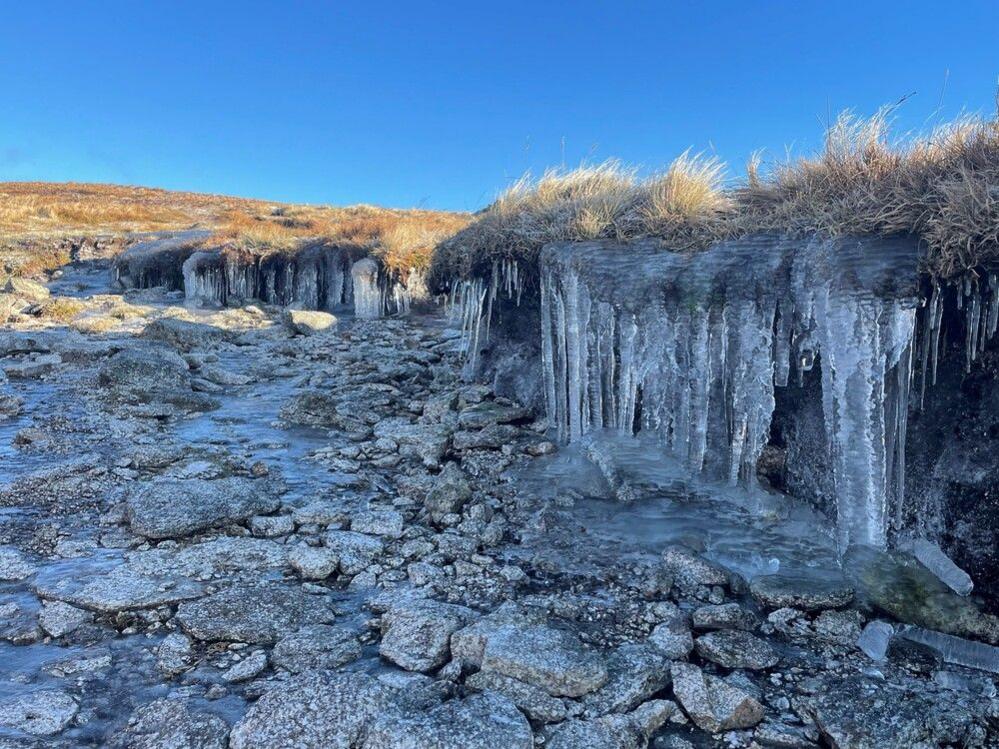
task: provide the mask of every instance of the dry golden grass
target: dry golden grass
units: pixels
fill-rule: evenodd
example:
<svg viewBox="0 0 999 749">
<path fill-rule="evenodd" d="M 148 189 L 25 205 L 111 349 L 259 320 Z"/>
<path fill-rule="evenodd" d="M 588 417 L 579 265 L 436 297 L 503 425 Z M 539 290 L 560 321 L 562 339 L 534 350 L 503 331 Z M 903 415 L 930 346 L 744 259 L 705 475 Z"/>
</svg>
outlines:
<svg viewBox="0 0 999 749">
<path fill-rule="evenodd" d="M 626 240 L 649 237 L 661 240 L 665 251 L 695 251 L 721 239 L 765 231 L 789 235 L 913 235 L 925 242 L 925 268 L 938 278 L 949 278 L 999 260 L 999 120 L 965 118 L 938 128 L 926 136 L 891 138 L 891 107 L 865 120 L 844 112 L 827 130 L 823 147 L 817 154 L 776 164 L 764 176 L 758 156 L 750 161 L 745 182 L 728 189 L 723 188 L 724 166 L 715 159 L 683 153 L 664 173 L 639 180 L 635 171 L 612 161 L 571 171 L 548 172 L 538 180 L 522 178 L 479 214 L 470 226 L 438 245 L 431 267 L 431 286 L 442 291 L 455 279 L 487 273 L 496 259 L 513 258 L 525 264 L 528 277 L 541 247 L 548 242 L 608 238 Z"/>
<path fill-rule="evenodd" d="M 67 297 L 56 297 L 44 303 L 39 311 L 39 316 L 52 320 L 62 322 L 68 322 L 83 312 L 87 307 L 84 303 L 79 300 Z"/>
</svg>

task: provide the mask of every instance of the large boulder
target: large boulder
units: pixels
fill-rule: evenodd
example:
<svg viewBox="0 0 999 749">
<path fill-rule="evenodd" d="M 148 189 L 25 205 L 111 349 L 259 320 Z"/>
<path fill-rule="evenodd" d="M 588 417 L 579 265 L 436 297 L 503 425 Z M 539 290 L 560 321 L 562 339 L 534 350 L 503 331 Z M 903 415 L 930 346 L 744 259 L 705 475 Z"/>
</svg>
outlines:
<svg viewBox="0 0 999 749">
<path fill-rule="evenodd" d="M 294 334 L 307 335 L 313 335 L 334 328 L 338 321 L 335 316 L 326 312 L 308 310 L 286 309 L 282 312 L 281 319 L 283 324 L 288 331 Z"/>
<path fill-rule="evenodd" d="M 126 516 L 134 533 L 155 539 L 181 537 L 221 524 L 245 520 L 257 514 L 273 512 L 281 503 L 274 493 L 272 485 L 265 481 L 239 477 L 231 477 L 212 481 L 197 479 L 155 481 L 142 485 L 129 496 L 126 503 Z"/>
<path fill-rule="evenodd" d="M 475 617 L 475 613 L 466 607 L 429 600 L 415 599 L 401 602 L 389 608 L 382 616 L 382 640 L 379 651 L 384 658 L 407 670 L 427 672 L 437 669 L 450 659 L 450 638 L 453 633 L 465 626 Z"/>
<path fill-rule="evenodd" d="M 196 349 L 210 348 L 228 339 L 230 335 L 223 329 L 208 324 L 169 317 L 164 317 L 149 323 L 141 333 L 141 337 L 146 339 L 164 342 L 176 349 L 186 352 Z"/>
</svg>

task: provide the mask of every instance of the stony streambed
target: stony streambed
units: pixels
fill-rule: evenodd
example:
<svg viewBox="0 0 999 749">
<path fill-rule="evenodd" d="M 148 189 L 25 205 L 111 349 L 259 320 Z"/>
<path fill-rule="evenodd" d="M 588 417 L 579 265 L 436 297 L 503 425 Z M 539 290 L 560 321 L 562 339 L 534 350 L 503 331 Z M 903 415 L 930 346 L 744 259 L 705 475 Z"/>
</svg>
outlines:
<svg viewBox="0 0 999 749">
<path fill-rule="evenodd" d="M 626 445 L 593 445 L 585 452 L 558 451 L 543 421 L 480 385 L 460 381 L 455 335 L 439 317 L 330 323 L 324 315 L 284 315 L 276 309 L 189 310 L 172 294 L 151 290 L 114 296 L 98 283 L 106 268 L 70 268 L 51 286 L 57 298 L 75 300 L 70 316 L 40 289 L 24 285 L 6 297 L 20 311 L 0 335 L 0 580 L 0 746 L 461 748 L 550 747 L 869 747 L 994 746 L 998 706 L 992 674 L 944 663 L 939 652 L 901 636 L 859 648 L 895 618 L 987 642 L 999 639 L 995 621 L 900 558 L 861 554 L 841 573 L 830 541 L 788 508 L 748 508 L 739 498 L 688 492 L 644 471 Z"/>
</svg>

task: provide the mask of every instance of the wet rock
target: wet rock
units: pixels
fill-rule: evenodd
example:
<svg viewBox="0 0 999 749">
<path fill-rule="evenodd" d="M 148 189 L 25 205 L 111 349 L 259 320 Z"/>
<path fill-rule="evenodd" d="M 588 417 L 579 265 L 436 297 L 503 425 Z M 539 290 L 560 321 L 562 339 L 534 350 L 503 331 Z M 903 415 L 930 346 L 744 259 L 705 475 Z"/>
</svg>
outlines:
<svg viewBox="0 0 999 749">
<path fill-rule="evenodd" d="M 764 607 L 769 609 L 794 608 L 805 611 L 814 611 L 837 608 L 847 605 L 854 597 L 854 588 L 846 581 L 831 579 L 823 579 L 782 574 L 755 577 L 750 584 L 750 590 L 756 600 Z"/>
<path fill-rule="evenodd" d="M 249 524 L 251 532 L 255 537 L 273 538 L 284 536 L 294 532 L 295 528 L 293 519 L 291 515 L 277 515 L 269 516 L 265 515 L 252 517 Z"/>
<path fill-rule="evenodd" d="M 812 686 L 814 694 L 802 699 L 798 709 L 814 721 L 824 742 L 833 747 L 876 747 L 880 749 L 908 749 L 919 746 L 962 745 L 976 734 L 976 721 L 969 709 L 958 700 L 940 699 L 920 686 L 926 682 L 912 680 L 890 684 L 860 675 L 842 676 L 831 674 L 822 677 Z"/>
<path fill-rule="evenodd" d="M 294 548 L 289 555 L 289 561 L 291 565 L 303 578 L 313 580 L 323 580 L 336 572 L 339 564 L 339 557 L 333 550 L 323 547 L 313 547 L 301 545 Z"/>
<path fill-rule="evenodd" d="M 93 620 L 93 614 L 88 611 L 69 605 L 60 601 L 47 601 L 42 604 L 39 614 L 39 624 L 46 633 L 53 637 L 60 637 L 74 631 L 80 626 Z"/>
<path fill-rule="evenodd" d="M 127 564 L 115 568 L 106 573 L 83 579 L 67 578 L 37 582 L 34 591 L 42 598 L 60 601 L 97 612 L 112 613 L 126 610 L 152 608 L 167 604 L 172 604 L 198 597 L 204 592 L 202 586 L 192 581 L 173 577 L 148 575 L 133 569 Z"/>
<path fill-rule="evenodd" d="M 490 449 L 497 450 L 514 442 L 520 431 L 516 427 L 506 424 L 493 424 L 480 430 L 472 430 L 458 431 L 453 434 L 452 441 L 453 448 L 460 451 L 478 449 Z"/>
<path fill-rule="evenodd" d="M 23 692 L 0 700 L 0 727 L 22 732 L 36 736 L 51 736 L 62 732 L 76 716 L 79 708 L 76 700 L 68 693 L 53 689 Z"/>
<path fill-rule="evenodd" d="M 325 547 L 338 556 L 341 570 L 346 574 L 353 575 L 362 571 L 370 565 L 384 550 L 384 543 L 376 537 L 351 531 L 330 531 L 324 537 Z"/>
<path fill-rule="evenodd" d="M 335 327 L 338 321 L 334 315 L 321 311 L 290 309 L 282 310 L 281 320 L 286 329 L 295 334 L 306 335 L 312 335 L 323 332 Z"/>
<path fill-rule="evenodd" d="M 291 423 L 306 426 L 330 428 L 340 426 L 342 419 L 337 409 L 339 402 L 335 396 L 327 392 L 321 391 L 309 391 L 295 395 L 283 408 L 280 413 L 281 418 Z"/>
<path fill-rule="evenodd" d="M 204 580 L 220 577 L 227 577 L 232 573 L 257 573 L 283 569 L 289 564 L 289 548 L 270 540 L 256 538 L 223 536 L 211 540 L 177 548 L 159 548 L 132 553 L 128 557 L 129 568 L 145 575 L 153 575 L 158 572 L 176 576 L 191 577 Z"/>
<path fill-rule="evenodd" d="M 506 424 L 526 420 L 530 415 L 528 409 L 514 405 L 505 405 L 495 401 L 484 401 L 467 407 L 460 412 L 458 418 L 458 425 L 464 429 L 481 429 L 496 424 Z"/>
<path fill-rule="evenodd" d="M 429 600 L 413 599 L 391 607 L 382 616 L 382 640 L 379 651 L 384 658 L 409 671 L 431 671 L 445 664 L 450 658 L 450 638 L 452 634 L 468 624 L 476 614 L 466 607 Z"/>
<path fill-rule="evenodd" d="M 224 681 L 232 683 L 244 681 L 254 678 L 258 675 L 267 667 L 268 661 L 266 653 L 262 651 L 256 651 L 238 662 L 223 672 L 222 677 Z"/>
<path fill-rule="evenodd" d="M 452 700 L 425 710 L 391 711 L 378 715 L 370 728 L 362 745 L 363 749 L 494 749 L 532 749 L 534 745 L 532 732 L 526 720 L 511 701 L 500 695 L 486 693 L 461 700 Z"/>
<path fill-rule="evenodd" d="M 16 549 L 8 547 L 2 547 L 0 550 L 0 581 L 20 581 L 34 574 L 37 570 L 37 566 L 26 559 L 22 553 Z"/>
<path fill-rule="evenodd" d="M 145 339 L 163 342 L 182 352 L 213 347 L 231 337 L 224 329 L 204 323 L 184 320 L 172 317 L 162 317 L 146 325 L 139 337 Z"/>
<path fill-rule="evenodd" d="M 324 598 L 307 594 L 299 590 L 276 583 L 262 583 L 253 585 L 236 585 L 196 601 L 181 604 L 178 608 L 177 618 L 186 633 L 198 640 L 211 641 L 234 641 L 261 644 L 275 643 L 284 633 L 297 630 L 306 625 L 331 623 L 335 616 Z"/>
<path fill-rule="evenodd" d="M 229 739 L 231 749 L 349 749 L 360 746 L 367 732 L 368 724 L 379 714 L 391 708 L 396 694 L 369 675 L 360 673 L 338 674 L 327 672 L 308 672 L 277 684 L 259 699 L 233 728 Z"/>
<path fill-rule="evenodd" d="M 463 507 L 472 498 L 472 491 L 465 475 L 455 463 L 449 463 L 437 478 L 433 487 L 427 494 L 424 504 L 434 521 L 439 523 L 446 515 L 460 513 Z"/>
<path fill-rule="evenodd" d="M 112 737 L 109 746 L 113 749 L 208 749 L 225 749 L 229 730 L 227 723 L 219 717 L 195 710 L 188 699 L 159 699 L 134 711 L 123 731 Z"/>
<path fill-rule="evenodd" d="M 694 648 L 694 640 L 691 630 L 684 617 L 678 613 L 666 621 L 656 626 L 649 637 L 649 642 L 664 654 L 668 659 L 685 659 Z"/>
<path fill-rule="evenodd" d="M 702 630 L 737 629 L 748 631 L 754 631 L 760 623 L 756 615 L 736 603 L 726 603 L 728 604 L 708 605 L 699 607 L 693 611 L 691 618 L 693 627 Z"/>
<path fill-rule="evenodd" d="M 777 653 L 767 642 L 747 632 L 739 630 L 718 630 L 699 636 L 695 642 L 696 651 L 701 657 L 728 668 L 737 669 L 761 670 L 773 667 L 778 661 Z"/>
<path fill-rule="evenodd" d="M 399 538 L 403 535 L 404 519 L 400 512 L 392 510 L 368 510 L 355 513 L 351 519 L 351 530 L 356 532 L 392 538 Z"/>
<path fill-rule="evenodd" d="M 925 567 L 912 558 L 896 553 L 882 552 L 869 547 L 851 547 L 844 557 L 844 568 L 865 600 L 876 609 L 904 622 L 955 635 L 980 639 L 994 644 L 999 643 L 999 619 L 978 610 L 972 601 L 955 593 Z"/>
<path fill-rule="evenodd" d="M 279 640 L 273 650 L 271 660 L 275 667 L 282 668 L 292 673 L 298 673 L 313 670 L 332 670 L 358 659 L 362 653 L 360 643 L 355 635 L 343 628 L 326 625 L 317 625 L 304 628 Z"/>
<path fill-rule="evenodd" d="M 157 665 L 161 672 L 171 677 L 186 670 L 193 664 L 194 656 L 192 640 L 181 633 L 175 632 L 166 636 L 160 644 L 156 651 Z"/>
<path fill-rule="evenodd" d="M 278 508 L 279 501 L 266 481 L 236 477 L 210 481 L 195 479 L 154 481 L 140 487 L 127 498 L 126 515 L 133 532 L 155 539 L 186 536 L 219 524 L 244 520 L 256 514 L 271 512 Z"/>
<path fill-rule="evenodd" d="M 218 406 L 218 402 L 206 396 L 191 391 L 191 380 L 187 364 L 182 357 L 171 351 L 149 347 L 125 349 L 111 357 L 101 368 L 98 374 L 98 384 L 110 390 L 114 399 L 122 403 L 139 404 L 163 404 L 187 411 L 199 411 L 210 410 Z M 149 415 L 171 415 L 171 409 L 153 410 Z"/>
<path fill-rule="evenodd" d="M 584 647 L 575 635 L 565 631 L 542 626 L 505 626 L 488 635 L 482 657 L 482 670 L 496 672 L 540 687 L 553 696 L 579 697 L 600 688 L 608 681 L 607 669 L 600 656 Z"/>
<path fill-rule="evenodd" d="M 375 438 L 389 438 L 398 443 L 400 454 L 404 457 L 418 458 L 426 467 L 435 468 L 439 466 L 450 445 L 452 430 L 444 424 L 433 424 L 413 423 L 404 417 L 392 417 L 378 422 L 373 429 Z"/>
<path fill-rule="evenodd" d="M 587 715 L 597 716 L 609 713 L 623 713 L 632 710 L 670 684 L 670 660 L 666 654 L 652 646 L 637 644 L 625 644 L 616 649 L 606 660 L 610 679 L 604 686 L 584 698 Z"/>
<path fill-rule="evenodd" d="M 728 571 L 704 558 L 692 550 L 682 545 L 671 545 L 664 550 L 662 556 L 664 566 L 667 572 L 671 575 L 678 586 L 685 590 L 689 590 L 702 586 L 727 586 L 730 581 L 730 575 Z"/>
<path fill-rule="evenodd" d="M 763 706 L 750 695 L 718 678 L 704 673 L 695 665 L 684 663 L 673 663 L 672 670 L 673 690 L 683 709 L 698 727 L 710 733 L 753 727 L 761 721 L 764 715 Z"/>
<path fill-rule="evenodd" d="M 533 721 L 544 723 L 559 723 L 567 717 L 566 705 L 562 699 L 550 696 L 546 691 L 538 687 L 498 673 L 480 671 L 469 676 L 465 681 L 465 686 L 473 691 L 492 692 L 502 695 L 510 700 Z"/>
</svg>

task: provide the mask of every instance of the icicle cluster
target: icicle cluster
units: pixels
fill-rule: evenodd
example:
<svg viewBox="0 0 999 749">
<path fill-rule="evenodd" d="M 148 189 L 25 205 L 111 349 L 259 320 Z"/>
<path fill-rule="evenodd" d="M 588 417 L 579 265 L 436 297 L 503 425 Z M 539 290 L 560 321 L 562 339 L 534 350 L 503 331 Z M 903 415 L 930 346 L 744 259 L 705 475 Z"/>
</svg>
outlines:
<svg viewBox="0 0 999 749">
<path fill-rule="evenodd" d="M 475 372 L 481 343 L 488 342 L 493 314 L 494 302 L 503 294 L 520 306 L 523 290 L 522 277 L 516 259 L 509 258 L 494 262 L 488 279 L 476 278 L 454 282 L 446 302 L 449 319 L 460 326 L 459 350 L 465 359 L 465 375 L 470 376 Z"/>
<path fill-rule="evenodd" d="M 758 458 L 767 442 L 777 386 L 786 386 L 793 368 L 806 372 L 818 358 L 821 367 L 824 421 L 838 503 L 839 542 L 843 548 L 852 543 L 886 545 L 889 504 L 902 502 L 905 428 L 911 376 L 916 304 L 914 252 L 889 253 L 883 267 L 863 267 L 878 256 L 814 239 L 806 245 L 760 238 L 722 244 L 696 256 L 666 253 L 655 248 L 629 247 L 610 251 L 596 243 L 548 247 L 542 255 L 542 352 L 548 415 L 563 439 L 574 441 L 593 429 L 612 428 L 628 434 L 641 430 L 657 432 L 666 448 L 694 474 L 705 473 L 734 482 L 754 482 Z M 897 281 L 903 275 L 890 259 L 904 256 L 912 282 L 902 295 L 873 294 L 869 277 Z"/>
</svg>

